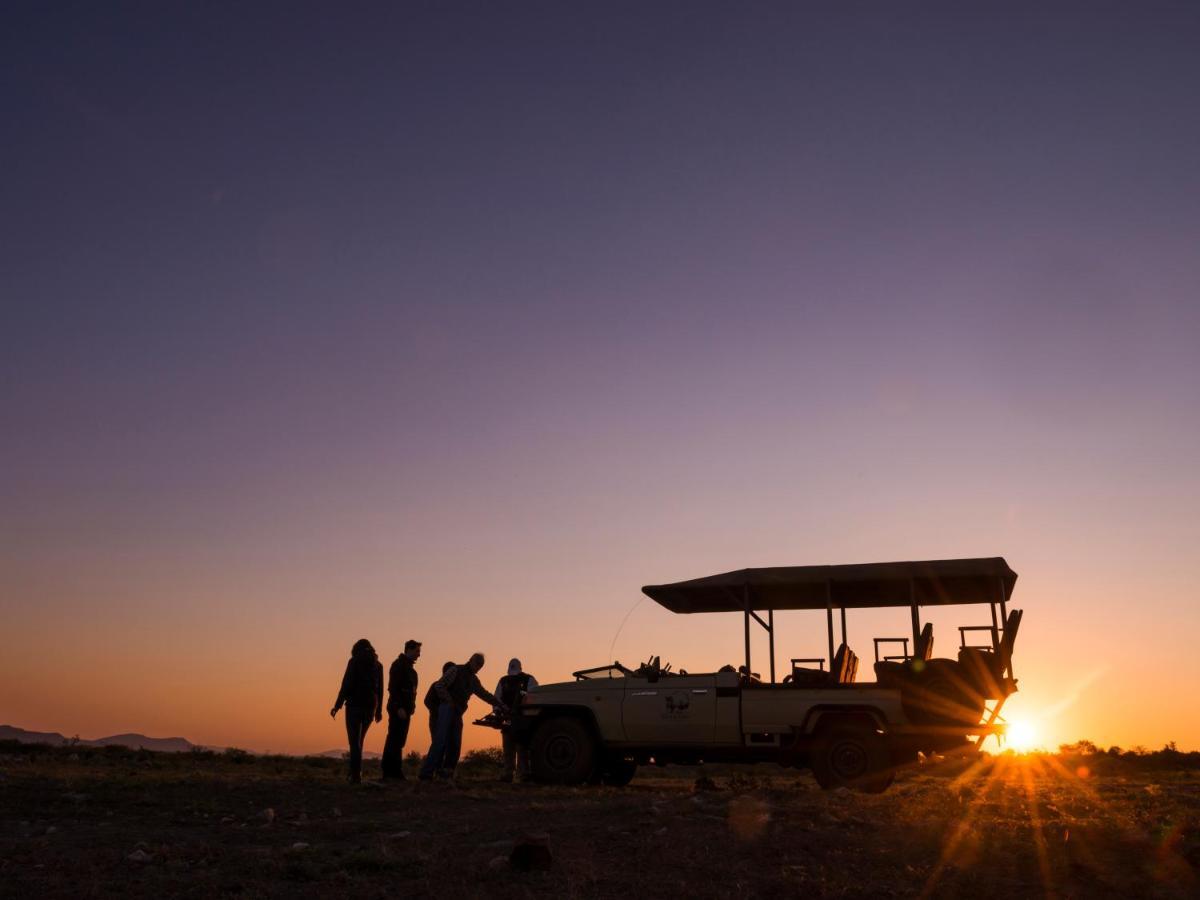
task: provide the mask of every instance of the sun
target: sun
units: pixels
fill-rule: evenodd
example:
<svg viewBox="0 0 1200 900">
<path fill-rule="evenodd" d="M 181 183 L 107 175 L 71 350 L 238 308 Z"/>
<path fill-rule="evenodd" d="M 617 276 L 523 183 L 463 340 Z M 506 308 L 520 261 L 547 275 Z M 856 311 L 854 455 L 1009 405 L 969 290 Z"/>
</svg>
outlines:
<svg viewBox="0 0 1200 900">
<path fill-rule="evenodd" d="M 1007 738 L 1006 743 L 1008 747 L 1019 753 L 1030 752 L 1038 747 L 1039 732 L 1035 723 L 1025 719 L 1010 721 L 1007 728 Z"/>
</svg>

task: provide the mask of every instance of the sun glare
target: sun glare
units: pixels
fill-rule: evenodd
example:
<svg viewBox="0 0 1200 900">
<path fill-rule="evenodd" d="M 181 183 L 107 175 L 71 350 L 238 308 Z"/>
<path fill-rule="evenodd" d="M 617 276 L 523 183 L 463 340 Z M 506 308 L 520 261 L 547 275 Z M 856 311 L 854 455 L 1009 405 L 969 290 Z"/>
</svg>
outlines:
<svg viewBox="0 0 1200 900">
<path fill-rule="evenodd" d="M 1029 752 L 1038 746 L 1039 733 L 1035 724 L 1027 720 L 1018 720 L 1008 723 L 1006 746 L 1019 753 Z"/>
</svg>

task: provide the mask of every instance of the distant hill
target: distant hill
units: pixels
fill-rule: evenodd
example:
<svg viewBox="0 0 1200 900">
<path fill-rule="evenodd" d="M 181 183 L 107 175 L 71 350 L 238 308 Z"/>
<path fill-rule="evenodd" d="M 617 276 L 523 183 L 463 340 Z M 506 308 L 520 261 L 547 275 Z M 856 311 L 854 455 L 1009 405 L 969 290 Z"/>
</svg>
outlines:
<svg viewBox="0 0 1200 900">
<path fill-rule="evenodd" d="M 162 752 L 186 752 L 198 747 L 182 737 L 155 738 L 135 733 L 127 733 L 91 740 L 81 739 L 76 742 L 83 746 L 122 746 L 134 749 L 144 749 Z M 71 743 L 72 740 L 57 732 L 34 732 L 8 725 L 0 725 L 0 740 L 11 740 L 23 743 L 43 743 L 56 746 Z"/>
</svg>

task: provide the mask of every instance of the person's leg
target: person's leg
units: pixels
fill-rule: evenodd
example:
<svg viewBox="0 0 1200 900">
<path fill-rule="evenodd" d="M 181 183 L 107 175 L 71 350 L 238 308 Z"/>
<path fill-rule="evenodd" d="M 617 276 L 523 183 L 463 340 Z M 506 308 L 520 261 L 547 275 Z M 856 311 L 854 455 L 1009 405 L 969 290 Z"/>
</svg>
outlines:
<svg viewBox="0 0 1200 900">
<path fill-rule="evenodd" d="M 420 779 L 429 779 L 442 768 L 442 762 L 445 755 L 449 740 L 449 731 L 453 716 L 445 711 L 453 708 L 448 704 L 443 704 L 438 713 L 431 746 L 419 773 Z"/>
<path fill-rule="evenodd" d="M 362 753 L 368 731 L 371 726 L 373 719 L 373 713 L 370 709 L 363 711 L 361 722 L 361 730 L 359 742 L 359 775 L 361 780 L 362 767 L 363 765 L 362 758 Z"/>
<path fill-rule="evenodd" d="M 382 777 L 386 779 L 391 778 L 403 778 L 403 772 L 401 767 L 403 742 L 402 729 L 406 730 L 407 719 L 402 720 L 399 716 L 389 712 L 387 735 L 381 760 Z"/>
<path fill-rule="evenodd" d="M 412 714 L 408 713 L 398 724 L 395 754 L 395 767 L 396 777 L 401 780 L 405 779 L 403 768 L 403 760 L 404 752 L 411 723 Z"/>
<path fill-rule="evenodd" d="M 501 731 L 502 737 L 503 767 L 501 778 L 502 781 L 511 782 L 513 779 L 515 760 L 517 748 L 515 737 L 508 727 Z"/>
<path fill-rule="evenodd" d="M 513 739 L 517 741 L 517 769 L 520 780 L 525 781 L 531 779 L 531 772 L 527 742 L 518 740 L 515 735 Z"/>
<path fill-rule="evenodd" d="M 453 775 L 460 756 L 463 727 L 463 713 L 450 705 L 448 713 L 446 706 L 439 712 L 439 720 L 444 715 L 448 720 L 448 734 L 443 765 L 448 774 Z"/>
<path fill-rule="evenodd" d="M 355 706 L 347 705 L 345 709 L 345 718 L 349 747 L 349 769 L 348 776 L 350 781 L 355 782 L 361 780 L 362 751 L 363 739 L 365 732 L 362 723 L 362 716 Z"/>
</svg>

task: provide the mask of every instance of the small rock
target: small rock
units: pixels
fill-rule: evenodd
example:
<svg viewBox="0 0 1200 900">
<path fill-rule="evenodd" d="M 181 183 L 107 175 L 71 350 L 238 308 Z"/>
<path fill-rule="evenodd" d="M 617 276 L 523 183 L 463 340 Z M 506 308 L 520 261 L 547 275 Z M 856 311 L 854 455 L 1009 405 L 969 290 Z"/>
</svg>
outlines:
<svg viewBox="0 0 1200 900">
<path fill-rule="evenodd" d="M 304 851 L 310 849 L 310 844 L 305 842 L 294 842 L 291 848 L 294 851 Z"/>
<path fill-rule="evenodd" d="M 706 776 L 701 776 L 695 780 L 694 791 L 716 791 L 720 790 L 716 783 L 710 778 Z"/>
<path fill-rule="evenodd" d="M 342 815 L 341 809 L 335 806 L 332 810 L 332 816 L 339 819 Z"/>
<path fill-rule="evenodd" d="M 408 837 L 411 835 L 411 831 L 404 830 L 406 831 L 401 831 L 391 834 L 389 838 L 396 839 L 403 839 Z"/>
<path fill-rule="evenodd" d="M 220 819 L 221 824 L 230 824 L 234 822 L 234 818 L 231 816 L 225 816 Z"/>
<path fill-rule="evenodd" d="M 509 862 L 512 867 L 520 871 L 547 870 L 551 867 L 553 859 L 549 844 L 549 835 L 540 833 L 526 835 L 518 840 L 509 856 Z"/>
<path fill-rule="evenodd" d="M 56 826 L 50 825 L 45 830 L 45 834 L 49 835 L 56 833 L 57 829 Z"/>
<path fill-rule="evenodd" d="M 487 865 L 490 870 L 497 870 L 503 868 L 508 865 L 509 861 L 505 856 L 496 856 L 489 861 Z"/>
<path fill-rule="evenodd" d="M 153 856 L 141 849 L 137 849 L 127 856 L 128 860 L 139 863 L 145 863 L 152 860 Z"/>
<path fill-rule="evenodd" d="M 268 807 L 262 811 L 261 815 L 267 824 L 273 823 L 276 815 L 274 809 Z"/>
</svg>

